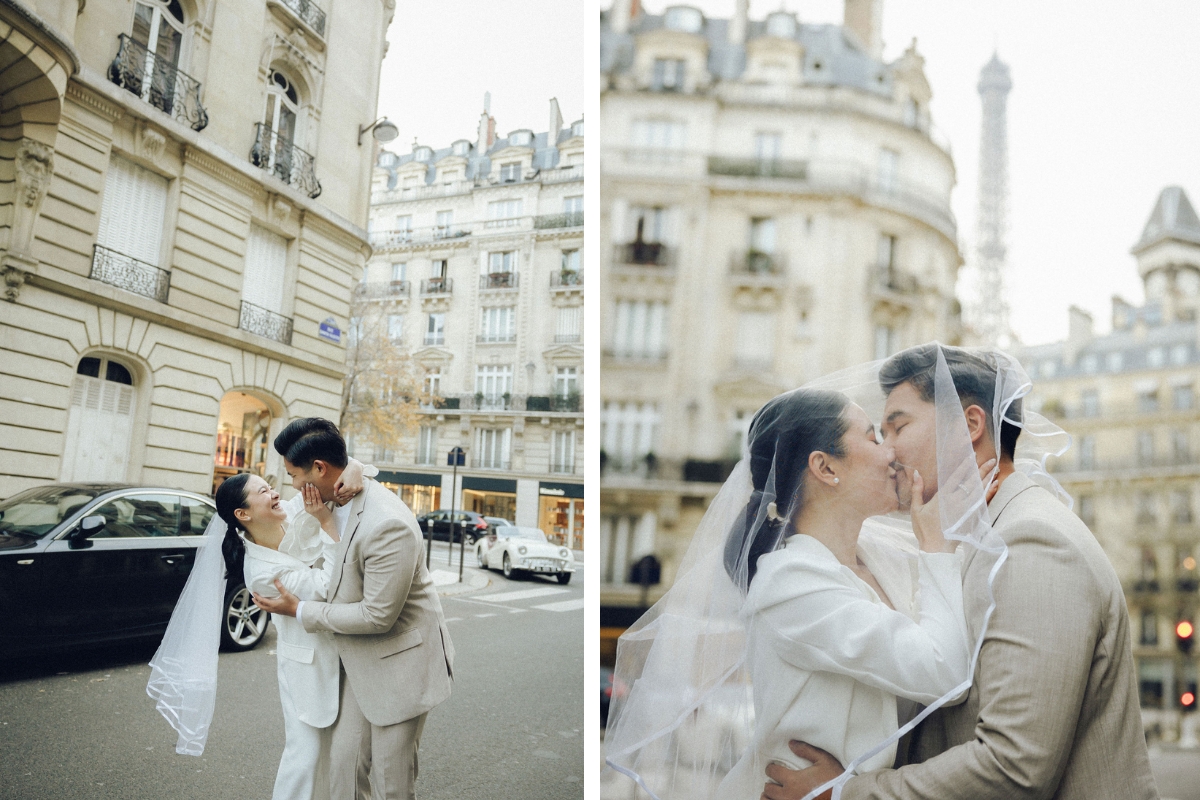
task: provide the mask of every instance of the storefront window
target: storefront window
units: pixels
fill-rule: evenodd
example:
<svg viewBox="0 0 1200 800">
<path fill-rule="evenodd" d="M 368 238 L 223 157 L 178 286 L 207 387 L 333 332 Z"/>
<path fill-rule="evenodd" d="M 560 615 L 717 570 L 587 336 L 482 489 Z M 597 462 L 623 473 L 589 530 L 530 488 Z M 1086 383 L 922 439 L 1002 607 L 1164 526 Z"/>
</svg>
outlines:
<svg viewBox="0 0 1200 800">
<path fill-rule="evenodd" d="M 220 406 L 214 461 L 213 494 L 225 479 L 239 473 L 248 472 L 264 477 L 268 475 L 267 462 L 273 452 L 270 447 L 272 416 L 266 404 L 247 394 L 240 392 L 229 392 L 223 397 Z"/>
<path fill-rule="evenodd" d="M 489 516 L 500 517 L 510 521 L 515 521 L 516 515 L 516 494 L 503 493 L 464 489 L 462 493 L 464 510 L 473 511 L 483 516 Z"/>
<path fill-rule="evenodd" d="M 403 502 L 410 508 L 415 515 L 420 515 L 436 510 L 440 507 L 441 487 L 437 486 L 388 483 L 385 482 L 381 484 L 398 495 Z"/>
<path fill-rule="evenodd" d="M 540 496 L 539 527 L 552 543 L 564 545 L 574 550 L 582 550 L 584 546 L 583 532 L 584 526 L 583 510 L 584 504 L 583 499 L 544 495 Z"/>
</svg>

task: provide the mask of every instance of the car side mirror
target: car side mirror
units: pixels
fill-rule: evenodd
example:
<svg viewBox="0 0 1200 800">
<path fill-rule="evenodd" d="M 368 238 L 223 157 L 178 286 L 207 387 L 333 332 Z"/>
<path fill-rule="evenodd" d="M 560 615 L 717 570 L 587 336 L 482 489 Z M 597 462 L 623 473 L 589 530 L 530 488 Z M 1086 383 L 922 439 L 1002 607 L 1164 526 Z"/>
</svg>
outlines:
<svg viewBox="0 0 1200 800">
<path fill-rule="evenodd" d="M 91 515 L 83 519 L 78 527 L 68 537 L 70 549 L 85 549 L 94 546 L 90 538 L 105 528 L 107 520 L 103 515 Z"/>
</svg>

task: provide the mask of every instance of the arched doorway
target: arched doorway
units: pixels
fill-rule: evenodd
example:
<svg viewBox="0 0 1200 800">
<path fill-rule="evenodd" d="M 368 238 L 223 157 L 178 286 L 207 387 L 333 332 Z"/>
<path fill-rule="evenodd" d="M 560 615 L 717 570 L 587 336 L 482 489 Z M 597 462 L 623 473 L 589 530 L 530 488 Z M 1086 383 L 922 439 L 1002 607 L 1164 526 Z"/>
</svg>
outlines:
<svg viewBox="0 0 1200 800">
<path fill-rule="evenodd" d="M 272 404 L 244 391 L 235 390 L 225 394 L 221 401 L 217 429 L 212 490 L 214 494 L 224 480 L 239 473 L 252 473 L 265 478 L 274 486 L 278 487 L 280 482 L 280 461 L 272 446 L 272 441 L 280 426 L 281 416 L 272 409 Z"/>
</svg>

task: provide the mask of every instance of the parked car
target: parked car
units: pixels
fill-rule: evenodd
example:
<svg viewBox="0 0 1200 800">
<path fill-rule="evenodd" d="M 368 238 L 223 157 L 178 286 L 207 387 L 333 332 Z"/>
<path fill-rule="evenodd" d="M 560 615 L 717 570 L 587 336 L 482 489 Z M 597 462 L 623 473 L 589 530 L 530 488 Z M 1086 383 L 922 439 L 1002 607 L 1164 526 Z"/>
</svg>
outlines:
<svg viewBox="0 0 1200 800">
<path fill-rule="evenodd" d="M 161 638 L 194 563 L 198 541 L 216 510 L 213 500 L 205 495 L 170 488 L 108 484 L 54 484 L 34 487 L 0 502 L 0 607 L 5 610 L 5 622 L 0 628 L 0 655 L 7 657 L 125 640 Z M 241 575 L 229 577 L 220 636 L 225 649 L 239 651 L 255 648 L 266 634 L 270 614 L 256 607 Z"/>
<path fill-rule="evenodd" d="M 496 541 L 488 546 L 478 545 L 476 551 L 481 566 L 488 569 L 500 569 L 507 578 L 529 573 L 554 574 L 560 584 L 568 584 L 574 569 L 572 552 L 566 548 L 549 543 L 544 533 L 536 528 L 506 526 L 495 528 Z"/>
<path fill-rule="evenodd" d="M 467 544 L 472 544 L 487 532 L 489 525 L 481 515 L 472 511 L 460 511 L 439 510 L 420 515 L 417 519 L 423 533 L 435 539 L 459 542 L 460 534 L 465 536 Z M 451 528 L 453 524 L 454 534 L 451 539 Z"/>
<path fill-rule="evenodd" d="M 500 527 L 508 527 L 515 526 L 515 523 L 504 518 L 489 516 L 483 516 L 484 520 L 488 523 L 489 528 Z"/>
</svg>

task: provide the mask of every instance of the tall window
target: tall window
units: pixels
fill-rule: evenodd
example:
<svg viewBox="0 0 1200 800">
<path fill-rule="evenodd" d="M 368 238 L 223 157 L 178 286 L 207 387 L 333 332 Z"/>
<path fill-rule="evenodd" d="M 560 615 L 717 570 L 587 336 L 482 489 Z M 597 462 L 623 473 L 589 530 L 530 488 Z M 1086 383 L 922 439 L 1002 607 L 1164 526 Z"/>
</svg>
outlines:
<svg viewBox="0 0 1200 800">
<path fill-rule="evenodd" d="M 506 251 L 504 252 L 490 252 L 488 258 L 488 274 L 513 273 L 517 271 L 517 251 Z"/>
<path fill-rule="evenodd" d="M 443 279 L 448 277 L 448 260 L 444 259 L 434 259 L 431 261 L 430 278 L 435 279 Z"/>
<path fill-rule="evenodd" d="M 453 210 L 445 210 L 436 212 L 435 223 L 435 236 L 442 237 L 448 235 L 453 225 L 454 214 Z"/>
<path fill-rule="evenodd" d="M 423 385 L 423 391 L 425 395 L 431 398 L 441 396 L 441 388 L 440 384 L 441 374 L 439 366 L 430 369 L 424 374 Z"/>
<path fill-rule="evenodd" d="M 616 356 L 626 358 L 655 359 L 665 358 L 667 354 L 667 332 L 668 306 L 664 301 L 621 300 L 617 302 L 611 352 Z"/>
<path fill-rule="evenodd" d="M 899 155 L 897 151 L 887 148 L 882 148 L 879 153 L 877 183 L 879 191 L 886 194 L 892 193 L 896 188 Z"/>
<path fill-rule="evenodd" d="M 284 280 L 287 254 L 287 243 L 284 238 L 256 225 L 251 225 L 247 245 L 242 297 L 244 302 L 275 313 L 282 313 Z"/>
<path fill-rule="evenodd" d="M 1187 464 L 1191 462 L 1191 455 L 1190 438 L 1186 429 L 1175 429 L 1171 433 L 1173 455 L 1176 464 Z"/>
<path fill-rule="evenodd" d="M 1095 437 L 1092 434 L 1081 437 L 1079 455 L 1079 469 L 1093 469 L 1096 464 Z"/>
<path fill-rule="evenodd" d="M 1149 431 L 1142 431 L 1137 433 L 1137 456 L 1139 465 L 1148 466 L 1153 464 L 1155 455 L 1154 438 L 1153 432 Z"/>
<path fill-rule="evenodd" d="M 391 281 L 398 282 L 407 280 L 407 262 L 396 262 L 391 265 Z"/>
<path fill-rule="evenodd" d="M 661 418 L 657 405 L 651 403 L 619 402 L 605 402 L 602 414 L 601 436 L 602 446 L 609 467 L 621 471 L 641 471 L 646 466 L 646 456 L 654 452 Z"/>
<path fill-rule="evenodd" d="M 500 167 L 500 180 L 503 182 L 514 182 L 519 181 L 521 174 L 521 162 L 504 163 Z"/>
<path fill-rule="evenodd" d="M 892 326 L 883 324 L 875 325 L 875 359 L 885 359 L 897 351 L 897 335 L 896 331 Z"/>
<path fill-rule="evenodd" d="M 423 425 L 419 428 L 416 464 L 421 465 L 433 465 L 437 463 L 437 427 Z"/>
<path fill-rule="evenodd" d="M 752 271 L 761 272 L 771 271 L 775 266 L 771 257 L 774 253 L 776 245 L 775 239 L 776 228 L 774 218 L 756 217 L 751 219 L 749 248 L 750 252 L 747 264 Z"/>
<path fill-rule="evenodd" d="M 486 469 L 509 469 L 510 463 L 511 429 L 507 428 L 498 429 L 480 428 L 476 430 L 475 455 L 475 467 Z"/>
<path fill-rule="evenodd" d="M 562 474 L 570 474 L 574 473 L 575 459 L 576 431 L 572 430 L 553 431 L 552 438 L 552 446 L 550 472 Z"/>
<path fill-rule="evenodd" d="M 1082 392 L 1082 401 L 1081 405 L 1082 415 L 1086 417 L 1094 417 L 1099 415 L 1099 398 L 1098 391 L 1094 389 L 1089 389 Z"/>
<path fill-rule="evenodd" d="M 637 119 L 633 121 L 632 134 L 632 143 L 635 147 L 648 150 L 671 151 L 682 151 L 686 145 L 687 126 L 685 122 L 659 119 Z"/>
<path fill-rule="evenodd" d="M 686 61 L 679 59 L 656 59 L 653 66 L 652 89 L 656 91 L 679 91 L 683 90 L 686 67 Z"/>
<path fill-rule="evenodd" d="M 561 263 L 561 269 L 565 272 L 576 272 L 581 269 L 582 265 L 581 250 L 578 249 L 562 250 Z"/>
<path fill-rule="evenodd" d="M 756 132 L 755 137 L 755 155 L 758 160 L 770 162 L 778 160 L 781 156 L 782 142 L 782 134 L 778 132 Z"/>
<path fill-rule="evenodd" d="M 557 311 L 557 316 L 555 338 L 556 343 L 565 344 L 576 343 L 581 340 L 583 310 L 582 306 L 570 306 L 568 307 L 560 307 Z"/>
<path fill-rule="evenodd" d="M 523 211 L 523 200 L 516 198 L 488 202 L 488 218 L 487 227 L 510 227 L 518 225 Z"/>
<path fill-rule="evenodd" d="M 559 397 L 568 397 L 579 392 L 578 381 L 578 371 L 577 367 L 572 366 L 556 368 L 555 381 L 555 395 Z"/>
<path fill-rule="evenodd" d="M 1143 610 L 1140 617 L 1140 630 L 1139 643 L 1143 646 L 1154 647 L 1158 645 L 1157 616 L 1153 610 Z"/>
<path fill-rule="evenodd" d="M 411 241 L 413 225 L 413 219 L 411 215 L 398 215 L 395 219 L 393 230 L 397 241 L 402 243 Z"/>
<path fill-rule="evenodd" d="M 168 184 L 167 180 L 125 159 L 115 156 L 111 159 L 105 182 L 96 244 L 102 247 L 154 266 L 159 266 Z"/>
<path fill-rule="evenodd" d="M 665 238 L 666 215 L 666 209 L 662 207 L 630 206 L 630 222 L 629 241 L 651 244 L 664 242 Z"/>
<path fill-rule="evenodd" d="M 426 331 L 423 343 L 427 346 L 445 345 L 445 313 L 430 313 L 428 317 Z"/>
<path fill-rule="evenodd" d="M 563 212 L 569 214 L 582 213 L 584 210 L 583 195 L 563 197 Z"/>
<path fill-rule="evenodd" d="M 184 26 L 184 16 L 179 0 L 137 0 L 132 31 L 133 40 L 144 46 L 148 52 L 147 62 L 141 92 L 142 99 L 148 101 L 152 83 L 157 79 L 159 89 L 166 88 L 174 89 L 173 85 L 164 88 L 165 78 L 163 69 L 155 69 L 153 56 L 157 56 L 161 63 L 178 68 L 182 46 L 182 33 Z"/>
<path fill-rule="evenodd" d="M 80 360 L 72 387 L 60 480 L 66 482 L 109 482 L 126 480 L 135 403 L 133 380 L 130 370 L 121 364 L 104 357 L 85 357 Z"/>
<path fill-rule="evenodd" d="M 404 314 L 389 314 L 387 319 L 388 331 L 388 337 L 391 342 L 398 342 L 403 338 L 404 322 Z"/>
<path fill-rule="evenodd" d="M 482 395 L 480 402 L 481 408 L 489 410 L 503 410 L 506 404 L 505 395 L 511 395 L 512 389 L 512 365 L 482 365 L 477 367 L 475 389 L 476 395 Z"/>
<path fill-rule="evenodd" d="M 1178 410 L 1190 410 L 1194 404 L 1194 392 L 1191 384 L 1172 387 L 1172 399 L 1174 408 Z"/>
<path fill-rule="evenodd" d="M 775 337 L 775 315 L 769 312 L 740 312 L 738 322 L 735 354 L 736 362 L 743 367 L 769 367 L 773 361 L 773 348 Z"/>
<path fill-rule="evenodd" d="M 297 117 L 299 106 L 299 95 L 296 88 L 284 74 L 273 70 L 268 77 L 267 103 L 264 115 L 264 126 L 271 130 L 276 141 L 282 144 L 283 148 L 291 147 L 295 143 L 297 131 Z M 278 152 L 273 146 L 272 157 Z M 283 156 L 290 160 L 290 152 Z"/>
<path fill-rule="evenodd" d="M 510 342 L 515 341 L 515 308 L 510 306 L 502 307 L 489 307 L 481 309 L 481 321 L 479 337 L 480 342 Z"/>
</svg>

